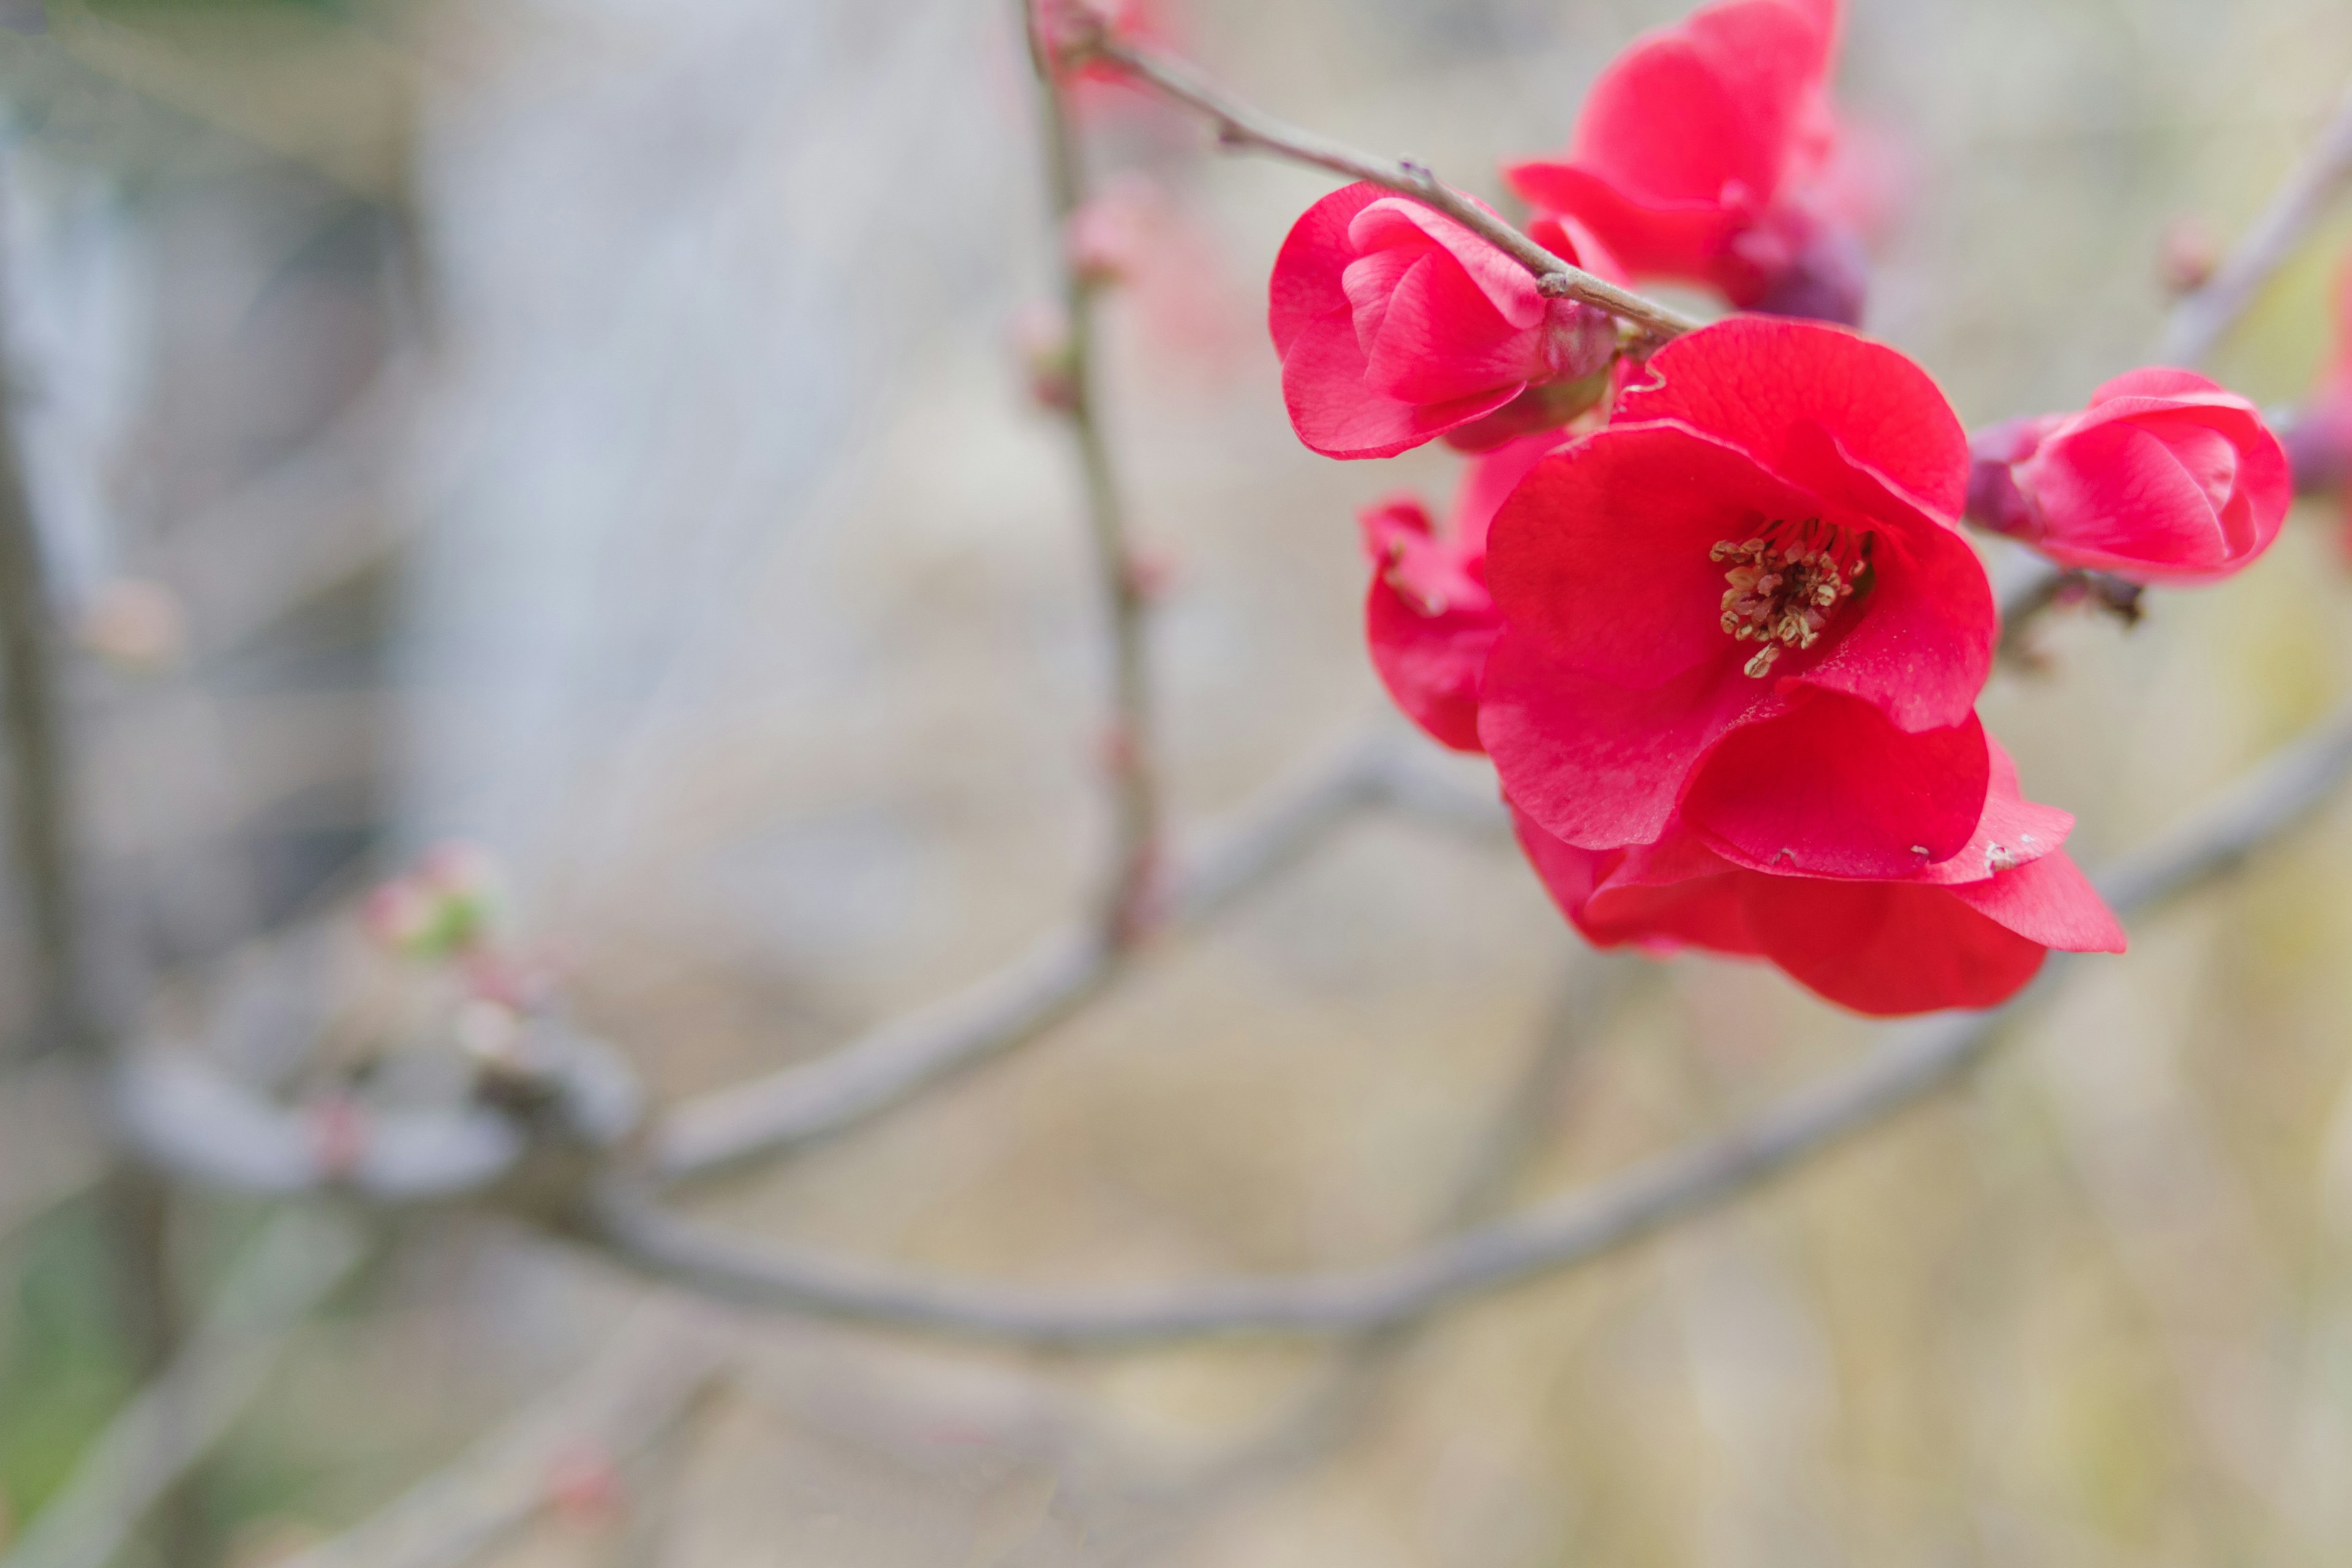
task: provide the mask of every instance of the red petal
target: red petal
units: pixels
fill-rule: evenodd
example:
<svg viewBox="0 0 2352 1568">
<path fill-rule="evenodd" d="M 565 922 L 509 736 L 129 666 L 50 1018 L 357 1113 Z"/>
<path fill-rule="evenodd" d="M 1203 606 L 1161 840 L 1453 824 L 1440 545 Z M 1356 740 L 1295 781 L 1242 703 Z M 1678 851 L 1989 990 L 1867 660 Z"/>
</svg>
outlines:
<svg viewBox="0 0 2352 1568">
<path fill-rule="evenodd" d="M 1634 943 L 1657 952 L 1689 945 L 1734 955 L 1758 955 L 1763 947 L 1750 928 L 1737 883 L 1727 870 L 1668 883 L 1616 885 L 1613 879 L 1628 858 L 1625 851 L 1580 849 L 1549 834 L 1528 815 L 1513 805 L 1514 826 L 1525 854 L 1555 902 L 1586 939 L 1601 947 Z"/>
<path fill-rule="evenodd" d="M 1716 542 L 1745 541 L 1764 521 L 1812 516 L 1821 510 L 1813 498 L 1771 477 L 1741 453 L 1675 426 L 1612 426 L 1547 457 L 1524 479 L 1496 517 L 1489 541 L 1488 583 L 1507 620 L 1562 665 L 1622 687 L 1654 687 L 1699 665 L 1727 672 L 1751 652 L 1733 641 L 1720 627 L 1726 567 L 1709 557 Z"/>
<path fill-rule="evenodd" d="M 1682 783 L 1705 748 L 1769 697 L 1757 683 L 1717 665 L 1701 666 L 1651 689 L 1632 689 L 1580 674 L 1547 657 L 1539 645 L 1511 626 L 1495 646 L 1486 670 L 1477 727 L 1508 795 L 1550 833 L 1583 847 L 1607 847 L 1654 842 L 1666 830 Z"/>
<path fill-rule="evenodd" d="M 2126 937 L 2117 920 L 2093 885 L 2063 852 L 2052 854 L 1984 880 L 1953 887 L 1950 892 L 1979 912 L 2031 941 L 2066 951 L 2121 952 L 2126 950 Z"/>
<path fill-rule="evenodd" d="M 1707 754 L 1680 803 L 1684 820 L 1738 861 L 1780 874 L 1853 879 L 1912 878 L 1964 849 L 1984 815 L 1991 772 L 1987 740 L 1974 714 L 1952 728 L 1906 734 L 1867 702 L 1819 692 L 1800 696 L 1786 711 L 1732 730 Z"/>
<path fill-rule="evenodd" d="M 1412 405 L 1379 395 L 1364 384 L 1365 362 L 1351 324 L 1344 314 L 1313 321 L 1293 341 L 1282 364 L 1285 400 L 1298 437 L 1309 447 L 1328 457 L 1358 458 L 1392 456 L 1494 411 L 1522 390 L 1514 383 L 1487 394 L 1435 405 Z"/>
<path fill-rule="evenodd" d="M 1970 712 L 1990 673 L 1998 634 L 1998 614 L 1981 562 L 1964 537 L 1923 517 L 1912 528 L 1882 528 L 1874 537 L 1867 594 L 1850 603 L 1841 618 L 1852 624 L 1800 678 L 1809 686 L 1849 694 L 1873 703 L 1901 729 L 1918 731 L 1950 726 Z"/>
<path fill-rule="evenodd" d="M 2021 990 L 2043 963 L 2046 948 L 1977 911 L 1948 889 L 1917 884 L 1836 881 L 1739 873 L 1740 888 L 1749 919 L 1771 960 L 1801 983 L 1833 1002 L 1872 1016 L 1898 1016 L 1953 1007 L 1979 1008 L 1995 1005 Z"/>
<path fill-rule="evenodd" d="M 1746 220 L 1744 215 L 1728 211 L 1713 200 L 1686 202 L 1645 200 L 1628 195 L 1591 171 L 1559 162 L 1530 161 L 1506 167 L 1505 177 L 1515 192 L 1538 209 L 1572 215 L 1601 238 L 1629 276 L 1705 280 L 1711 264 Z"/>
<path fill-rule="evenodd" d="M 1349 309 L 1340 277 L 1358 254 L 1347 237 L 1349 226 L 1359 211 L 1391 194 L 1369 183 L 1357 183 L 1322 197 L 1295 222 L 1276 257 L 1270 282 L 1269 328 L 1278 354 L 1286 357 L 1296 341 L 1311 323 Z"/>
<path fill-rule="evenodd" d="M 1790 450 L 1808 424 L 1826 432 L 1853 462 L 1874 471 L 1942 518 L 1957 518 L 1964 503 L 1970 460 L 1965 431 L 1939 389 L 1924 370 L 1895 350 L 1833 326 L 1780 318 L 1735 316 L 1675 340 L 1649 360 L 1650 381 L 1629 387 L 1617 411 L 1618 422 L 1676 420 L 1747 452 L 1765 469 L 1801 483 L 1802 458 Z"/>
<path fill-rule="evenodd" d="M 1588 95 L 1573 140 L 1570 160 L 1642 196 L 1728 204 L 1727 186 L 1738 186 L 1752 208 L 1769 205 L 1777 190 L 1788 149 L 1806 97 L 1818 88 L 1826 59 L 1821 29 L 1800 7 L 1775 0 L 1736 0 L 1698 11 L 1683 23 L 1639 39 L 1597 79 Z"/>
<path fill-rule="evenodd" d="M 1384 576 L 1376 575 L 1368 590 L 1365 623 L 1374 668 L 1387 690 L 1403 711 L 1441 744 L 1465 752 L 1479 752 L 1478 719 L 1481 676 L 1501 626 L 1489 605 L 1455 607 L 1432 616 L 1408 602 Z"/>
<path fill-rule="evenodd" d="M 1450 257 L 1433 247 L 1396 283 L 1378 318 L 1378 333 L 1367 351 L 1366 384 L 1390 397 L 1415 404 L 1434 404 L 1483 394 L 1507 384 L 1514 392 L 1547 373 L 1538 331 L 1512 327 Z"/>
</svg>

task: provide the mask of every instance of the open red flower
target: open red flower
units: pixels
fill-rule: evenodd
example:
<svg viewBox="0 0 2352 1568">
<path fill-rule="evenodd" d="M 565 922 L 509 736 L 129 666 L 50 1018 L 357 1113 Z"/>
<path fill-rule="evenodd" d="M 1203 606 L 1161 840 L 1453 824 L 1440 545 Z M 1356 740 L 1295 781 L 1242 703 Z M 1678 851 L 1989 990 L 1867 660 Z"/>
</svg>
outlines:
<svg viewBox="0 0 2352 1568">
<path fill-rule="evenodd" d="M 2013 535 L 2063 565 L 2108 571 L 2135 581 L 2209 581 L 2232 574 L 2261 554 L 2275 538 L 2293 499 L 2287 456 L 2252 403 L 2187 370 L 2147 368 L 2128 373 L 2100 386 L 2082 412 L 2008 420 L 1978 434 L 1968 514 L 1985 526 Z"/>
<path fill-rule="evenodd" d="M 1587 97 L 1565 159 L 1524 162 L 1505 170 L 1513 189 L 1540 210 L 1574 216 L 1635 276 L 1685 280 L 1715 288 L 1738 308 L 1853 322 L 1860 321 L 1866 270 L 1857 231 L 1857 191 L 1825 87 L 1840 42 L 1841 0 L 1725 0 L 1639 39 L 1601 73 Z"/>
<path fill-rule="evenodd" d="M 1551 836 L 1595 850 L 1657 841 L 1675 816 L 1716 847 L 1794 872 L 1850 877 L 1906 876 L 1959 852 L 1982 816 L 1990 763 L 1972 705 L 1990 668 L 1997 616 L 1983 568 L 1956 523 L 1969 473 L 1966 436 L 1928 375 L 1895 351 L 1831 326 L 1763 317 L 1735 317 L 1675 340 L 1649 361 L 1654 380 L 1622 394 L 1609 427 L 1543 457 L 1504 505 L 1490 529 L 1486 580 L 1506 624 L 1483 672 L 1477 728 L 1509 797 Z"/>
<path fill-rule="evenodd" d="M 1550 835 L 1523 811 L 1514 813 L 1522 847 L 1555 901 L 1586 938 L 1600 946 L 1638 945 L 1661 954 L 1685 947 L 1767 959 L 1818 994 L 1859 1012 L 1879 1016 L 1995 1005 L 2024 986 L 2051 950 L 2122 952 L 2126 938 L 2109 909 L 2060 847 L 2074 821 L 2067 813 L 2023 800 L 2007 754 L 1994 745 L 1985 808 L 1967 846 L 1945 861 L 1905 879 L 1843 879 L 1784 874 L 1723 856 L 1677 823 L 1657 844 L 1599 851 L 1575 847 Z"/>
<path fill-rule="evenodd" d="M 2352 256 L 2347 256 L 2338 272 L 2335 294 L 2336 334 L 2334 351 L 2308 398 L 2298 410 L 2284 438 L 2297 494 L 2318 494 L 2352 488 Z M 2347 510 L 2347 522 L 2352 522 L 2352 510 Z"/>
<path fill-rule="evenodd" d="M 1359 515 L 1373 572 L 1366 600 L 1366 629 L 1375 670 L 1398 705 L 1433 739 L 1453 749 L 1478 752 L 1477 702 L 1484 666 L 1503 623 L 1484 582 L 1486 535 L 1493 515 L 1533 464 L 1564 439 L 1559 432 L 1544 432 L 1513 440 L 1477 459 L 1466 469 L 1447 529 L 1437 530 L 1419 499 L 1408 493 L 1392 494 Z"/>
<path fill-rule="evenodd" d="M 1418 203 L 1360 182 L 1322 198 L 1297 221 L 1276 258 L 1271 283 L 1270 330 L 1282 361 L 1285 400 L 1300 439 L 1317 451 L 1337 458 L 1384 458 L 1486 420 L 1482 445 L 1570 419 L 1601 396 L 1618 341 L 1614 321 L 1605 312 L 1574 300 L 1545 299 L 1526 268 L 1491 243 Z M 1613 273 L 1615 265 L 1556 221 L 1538 221 L 1528 232 L 1553 253 L 1595 271 Z"/>
</svg>

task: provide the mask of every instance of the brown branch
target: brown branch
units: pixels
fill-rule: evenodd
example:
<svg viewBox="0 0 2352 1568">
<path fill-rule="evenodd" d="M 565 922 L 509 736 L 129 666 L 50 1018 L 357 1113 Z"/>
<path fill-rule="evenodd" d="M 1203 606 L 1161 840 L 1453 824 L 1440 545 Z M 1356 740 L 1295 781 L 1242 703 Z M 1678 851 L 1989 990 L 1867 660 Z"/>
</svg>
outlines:
<svg viewBox="0 0 2352 1568">
<path fill-rule="evenodd" d="M 0 1568 L 104 1568 L 127 1544 L 141 1521 L 162 1502 L 220 1440 L 257 1396 L 293 1331 L 356 1268 L 365 1251 L 351 1226 L 315 1212 L 297 1209 L 279 1217 L 251 1247 L 223 1288 L 218 1300 L 163 1374 L 133 1399 L 90 1447 L 68 1481 L 13 1550 L 0 1556 Z"/>
<path fill-rule="evenodd" d="M 1065 58 L 1096 58 L 1114 64 L 1138 81 L 1209 121 L 1223 145 L 1264 153 L 1381 186 L 1436 210 L 1496 245 L 1527 268 L 1547 297 L 1571 298 L 1598 307 L 1638 326 L 1648 338 L 1660 342 L 1696 329 L 1704 323 L 1657 301 L 1617 286 L 1565 261 L 1414 161 L 1381 158 L 1274 118 L 1232 98 L 1190 64 L 1097 27 Z"/>
<path fill-rule="evenodd" d="M 649 1134 L 647 1162 L 653 1176 L 665 1181 L 700 1177 L 744 1160 L 791 1149 L 844 1131 L 935 1084 L 988 1061 L 1053 1026 L 1113 980 L 1135 952 L 1089 922 L 1051 933 L 1015 963 L 928 1009 L 892 1021 L 825 1057 L 681 1103 L 661 1118 Z M 1164 927 L 1195 925 L 1293 859 L 1362 805 L 1385 793 L 1395 768 L 1385 735 L 1374 734 L 1350 742 L 1300 779 L 1276 786 L 1185 861 L 1162 891 Z"/>
<path fill-rule="evenodd" d="M 1113 857 L 1097 921 L 1103 942 L 1121 946 L 1139 936 L 1150 921 L 1160 849 L 1160 796 L 1155 765 L 1151 683 L 1146 645 L 1149 601 L 1126 525 L 1126 511 L 1099 414 L 1096 281 L 1086 274 L 1072 253 L 1073 226 L 1091 195 L 1085 159 L 1028 0 L 1016 0 L 1030 31 L 1049 197 L 1054 256 L 1060 270 L 1067 340 L 1062 406 L 1074 436 L 1082 478 L 1087 523 L 1111 655 L 1111 716 L 1097 762 L 1109 782 L 1114 820 Z"/>
<path fill-rule="evenodd" d="M 1479 1295 L 1593 1259 L 1729 1199 L 1916 1104 L 1972 1067 L 2021 1007 L 2048 991 L 2067 960 L 2055 954 L 2035 986 L 2000 1009 L 1906 1025 L 1862 1059 L 1714 1136 L 1656 1156 L 1610 1180 L 1381 1266 L 1316 1275 L 1237 1279 L 1106 1295 L 917 1278 L 879 1266 L 738 1241 L 661 1209 L 644 1190 L 616 1180 L 599 1190 L 576 1223 L 582 1237 L 631 1267 L 734 1301 L 797 1312 L 971 1338 L 1077 1348 L 1112 1348 L 1218 1335 L 1353 1332 L 1402 1323 Z M 2109 869 L 2100 882 L 2118 911 L 2136 912 L 2213 878 L 2305 817 L 2352 773 L 2352 709 L 2345 710 L 2261 766 L 2239 787 L 2172 833 Z"/>
<path fill-rule="evenodd" d="M 2159 356 L 2163 363 L 2192 368 L 2205 361 L 2352 180 L 2352 87 L 2347 87 L 2320 133 L 2288 174 L 2266 207 L 2208 281 L 2177 303 L 2168 318 Z"/>
</svg>

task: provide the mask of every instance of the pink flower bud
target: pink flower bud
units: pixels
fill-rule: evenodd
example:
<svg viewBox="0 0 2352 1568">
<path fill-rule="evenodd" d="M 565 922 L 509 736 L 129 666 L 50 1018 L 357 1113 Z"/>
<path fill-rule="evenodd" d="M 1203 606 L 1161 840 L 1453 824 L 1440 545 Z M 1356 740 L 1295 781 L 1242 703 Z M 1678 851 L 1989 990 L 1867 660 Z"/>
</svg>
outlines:
<svg viewBox="0 0 2352 1568">
<path fill-rule="evenodd" d="M 2211 581 L 2231 574 L 2259 556 L 2275 538 L 2292 499 L 2287 456 L 2252 404 L 2192 372 L 2149 367 L 2105 383 L 2081 412 L 2011 420 L 1980 432 L 1973 441 L 1968 515 L 1980 525 L 2019 538 L 2063 565 L 2105 571 L 2138 583 Z"/>
<path fill-rule="evenodd" d="M 1326 195 L 1297 220 L 1277 258 L 1271 284 L 1270 329 L 1282 361 L 1285 401 L 1301 441 L 1327 456 L 1355 458 L 1391 456 L 1499 413 L 1531 389 L 1582 382 L 1607 367 L 1618 346 L 1616 324 L 1607 313 L 1578 301 L 1543 296 L 1528 268 L 1482 237 L 1425 206 L 1366 183 Z M 1616 267 L 1591 240 L 1555 220 L 1531 226 L 1530 236 L 1562 258 L 1610 278 Z M 1521 409 L 1527 416 L 1559 423 L 1591 403 L 1589 396 L 1557 408 L 1538 401 Z M 1520 432 L 1521 426 L 1492 432 L 1489 444 Z"/>
<path fill-rule="evenodd" d="M 1028 395 L 1039 408 L 1065 414 L 1076 407 L 1077 395 L 1076 348 L 1066 319 L 1057 309 L 1040 300 L 1023 307 L 1013 321 L 1011 336 L 1024 375 Z"/>
<path fill-rule="evenodd" d="M 168 667 L 179 658 L 184 641 L 183 615 L 178 598 L 163 584 L 144 579 L 117 578 L 101 585 L 85 610 L 79 630 L 79 641 L 93 653 L 123 669 L 146 674 Z"/>
<path fill-rule="evenodd" d="M 2158 261 L 2158 278 L 2168 292 L 2179 296 L 2200 289 L 2210 279 L 2221 258 L 2221 247 L 2210 229 L 2196 218 L 2183 217 L 2168 226 L 2160 241 Z"/>
</svg>

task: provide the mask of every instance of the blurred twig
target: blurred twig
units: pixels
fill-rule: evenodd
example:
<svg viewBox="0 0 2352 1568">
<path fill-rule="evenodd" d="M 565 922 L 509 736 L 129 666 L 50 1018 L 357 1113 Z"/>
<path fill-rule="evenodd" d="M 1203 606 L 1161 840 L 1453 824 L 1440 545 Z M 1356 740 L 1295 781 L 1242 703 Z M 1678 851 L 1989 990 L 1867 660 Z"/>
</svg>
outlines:
<svg viewBox="0 0 2352 1568">
<path fill-rule="evenodd" d="M 1112 666 L 1111 717 L 1097 762 L 1109 782 L 1114 815 L 1114 856 L 1098 917 L 1102 941 L 1117 947 L 1137 939 L 1150 923 L 1160 857 L 1160 796 L 1156 768 L 1151 680 L 1146 644 L 1148 602 L 1143 576 L 1129 539 L 1121 491 L 1098 412 L 1095 307 L 1097 286 L 1072 255 L 1072 229 L 1090 196 L 1084 156 L 1028 0 L 1017 0 L 1031 41 L 1049 195 L 1054 256 L 1062 276 L 1067 343 L 1062 402 L 1076 444 Z"/>
<path fill-rule="evenodd" d="M 1054 932 L 1016 963 L 940 1004 L 888 1023 L 826 1057 L 684 1102 L 663 1117 L 649 1137 L 649 1168 L 664 1181 L 697 1177 L 746 1159 L 807 1143 L 850 1127 L 951 1075 L 975 1067 L 1054 1026 L 1114 978 L 1131 951 L 1089 923 Z M 1406 761 L 1382 731 L 1354 739 L 1300 778 L 1276 785 L 1184 861 L 1163 890 L 1162 924 L 1196 924 L 1284 866 L 1360 808 L 1383 803 L 1429 817 L 1479 826 L 1501 815 L 1490 800 L 1469 798 Z"/>
<path fill-rule="evenodd" d="M 293 1210 L 273 1222 L 238 1263 L 210 1311 L 163 1374 L 137 1395 L 84 1455 L 70 1479 L 11 1552 L 0 1557 L 0 1568 L 104 1568 L 126 1544 L 142 1519 L 164 1499 L 224 1436 L 257 1395 L 293 1330 L 356 1268 L 364 1251 L 352 1226 L 311 1210 Z"/>
<path fill-rule="evenodd" d="M 1232 1279 L 1106 1296 L 923 1279 L 872 1265 L 728 1238 L 658 1207 L 644 1191 L 615 1180 L 598 1190 L 578 1222 L 583 1237 L 637 1268 L 733 1300 L 783 1310 L 970 1337 L 1074 1347 L 1108 1348 L 1225 1334 L 1355 1332 L 1407 1321 L 1476 1295 L 1592 1259 L 1738 1195 L 1924 1100 L 1971 1067 L 2023 1005 L 2047 992 L 2066 961 L 2055 954 L 2034 986 L 2002 1008 L 1901 1026 L 1864 1058 L 1712 1137 L 1659 1155 L 1611 1180 L 1381 1266 L 1319 1275 Z M 2221 801 L 2105 873 L 2101 889 L 2120 911 L 2137 911 L 2214 877 L 2302 820 L 2352 772 L 2352 708 L 2345 709 L 2263 765 Z"/>
<path fill-rule="evenodd" d="M 654 1305 L 588 1368 L 350 1531 L 280 1562 L 276 1568 L 453 1568 L 489 1548 L 562 1499 L 566 1487 L 585 1490 L 618 1488 L 621 1466 L 630 1458 L 665 1440 L 727 1373 L 736 1352 L 731 1336 L 705 1311 L 670 1300 Z M 625 1496 L 598 1500 L 625 1509 Z"/>
<path fill-rule="evenodd" d="M 1229 96 L 1188 63 L 1119 37 L 1105 24 L 1079 21 L 1083 34 L 1065 53 L 1072 61 L 1093 58 L 1110 62 L 1163 96 L 1209 120 L 1225 146 L 1259 151 L 1381 186 L 1436 210 L 1490 241 L 1527 268 L 1547 297 L 1577 299 L 1636 324 L 1654 341 L 1666 340 L 1703 325 L 1697 320 L 1574 267 L 1443 180 L 1420 162 L 1376 157 L 1265 114 Z"/>
<path fill-rule="evenodd" d="M 2164 363 L 2186 366 L 2201 364 L 2352 180 L 2352 86 L 2347 86 L 2324 129 L 2286 177 L 2269 204 L 2208 281 L 2176 304 L 2167 322 L 2159 356 Z"/>
</svg>

